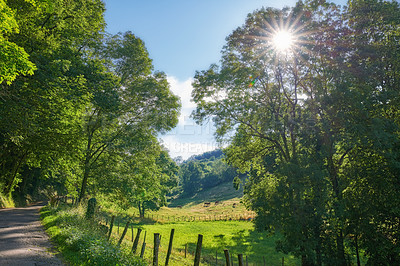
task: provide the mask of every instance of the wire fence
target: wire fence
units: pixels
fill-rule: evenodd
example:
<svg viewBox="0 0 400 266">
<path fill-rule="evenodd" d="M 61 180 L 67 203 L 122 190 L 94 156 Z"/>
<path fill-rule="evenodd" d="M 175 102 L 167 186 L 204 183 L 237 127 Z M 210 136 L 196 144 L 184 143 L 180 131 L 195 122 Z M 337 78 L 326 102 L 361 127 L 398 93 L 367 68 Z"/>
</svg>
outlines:
<svg viewBox="0 0 400 266">
<path fill-rule="evenodd" d="M 163 238 L 163 244 L 161 247 L 161 235 L 158 233 L 154 233 L 154 242 L 151 235 L 147 237 L 151 239 L 146 239 L 147 232 L 142 230 L 136 223 L 142 221 L 146 223 L 150 221 L 157 222 L 184 222 L 207 221 L 250 221 L 254 219 L 254 214 L 250 213 L 236 214 L 222 214 L 187 216 L 166 215 L 156 214 L 147 214 L 143 217 L 124 215 L 112 215 L 111 213 L 101 210 L 98 205 L 94 217 L 102 226 L 107 234 L 108 239 L 112 238 L 118 241 L 118 245 L 131 245 L 131 252 L 141 257 L 153 265 L 162 265 L 164 259 L 167 266 L 172 255 L 176 263 L 177 258 L 183 265 L 187 265 L 187 261 L 180 260 L 179 257 L 183 259 L 191 261 L 190 265 L 200 265 L 200 263 L 204 263 L 208 265 L 268 265 L 266 257 L 262 256 L 262 261 L 254 262 L 254 258 L 250 258 L 244 253 L 234 254 L 227 249 L 216 249 L 214 255 L 206 254 L 201 255 L 203 235 L 198 235 L 197 244 L 193 241 L 182 248 L 172 248 L 174 229 L 171 229 L 171 234 L 168 241 L 168 248 L 167 250 L 165 235 Z M 58 205 L 60 203 L 75 203 L 73 197 L 57 197 L 52 204 Z M 282 257 L 281 265 L 285 264 L 284 258 Z"/>
</svg>

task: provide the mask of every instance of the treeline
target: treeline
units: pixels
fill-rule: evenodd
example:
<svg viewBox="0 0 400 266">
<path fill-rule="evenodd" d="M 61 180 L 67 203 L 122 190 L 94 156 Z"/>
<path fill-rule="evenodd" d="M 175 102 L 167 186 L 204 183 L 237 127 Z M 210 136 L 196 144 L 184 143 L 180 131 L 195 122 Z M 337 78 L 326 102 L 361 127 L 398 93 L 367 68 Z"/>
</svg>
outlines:
<svg viewBox="0 0 400 266">
<path fill-rule="evenodd" d="M 165 201 L 165 196 L 178 182 L 176 175 L 178 168 L 158 141 L 157 136 L 160 132 L 167 131 L 176 125 L 180 107 L 179 98 L 171 93 L 165 74 L 153 70 L 152 62 L 142 40 L 130 32 L 113 35 L 106 33 L 104 17 L 105 5 L 101 0 L 76 0 L 72 1 L 58 0 L 0 0 L 0 46 L 0 194 L 2 201 L 14 199 L 22 203 L 28 200 L 59 195 L 71 195 L 81 201 L 89 195 L 109 200 L 122 207 L 137 206 L 143 215 L 145 208 L 161 206 Z"/>
<path fill-rule="evenodd" d="M 278 232 L 282 237 L 275 247 L 280 251 L 293 254 L 301 259 L 303 265 L 361 265 L 362 253 L 370 265 L 400 265 L 400 38 L 400 7 L 398 1 L 350 0 L 345 8 L 325 1 L 298 1 L 294 7 L 280 9 L 264 8 L 249 14 L 244 25 L 236 29 L 227 37 L 220 64 L 196 73 L 193 84 L 193 100 L 198 105 L 192 116 L 200 123 L 212 119 L 215 123 L 217 138 L 230 144 L 224 151 L 229 164 L 251 175 L 244 188 L 244 204 L 258 214 L 254 221 L 258 229 Z"/>
<path fill-rule="evenodd" d="M 181 196 L 191 196 L 199 192 L 219 185 L 226 182 L 232 182 L 238 175 L 236 169 L 228 165 L 225 161 L 223 151 L 219 149 L 213 151 L 207 152 L 200 155 L 194 155 L 180 164 L 180 168 L 178 173 L 181 191 L 180 192 Z"/>
</svg>

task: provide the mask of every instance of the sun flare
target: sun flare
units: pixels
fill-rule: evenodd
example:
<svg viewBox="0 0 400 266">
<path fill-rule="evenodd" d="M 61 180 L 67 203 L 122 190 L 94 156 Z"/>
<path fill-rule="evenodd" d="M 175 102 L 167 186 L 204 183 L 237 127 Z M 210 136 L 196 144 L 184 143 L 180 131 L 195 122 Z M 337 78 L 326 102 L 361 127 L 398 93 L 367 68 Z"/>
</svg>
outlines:
<svg viewBox="0 0 400 266">
<path fill-rule="evenodd" d="M 282 53 L 288 52 L 292 48 L 294 43 L 294 39 L 293 35 L 290 32 L 283 30 L 279 31 L 277 31 L 272 38 L 272 43 L 275 50 Z"/>
<path fill-rule="evenodd" d="M 268 10 L 263 14 L 263 18 L 259 23 L 255 24 L 252 34 L 247 35 L 246 38 L 254 41 L 253 46 L 258 56 L 264 60 L 269 57 L 274 60 L 276 64 L 296 60 L 302 60 L 304 54 L 308 52 L 307 46 L 313 43 L 308 38 L 312 32 L 306 29 L 309 26 L 307 13 L 300 12 L 296 14 L 294 12 L 282 11 Z"/>
</svg>

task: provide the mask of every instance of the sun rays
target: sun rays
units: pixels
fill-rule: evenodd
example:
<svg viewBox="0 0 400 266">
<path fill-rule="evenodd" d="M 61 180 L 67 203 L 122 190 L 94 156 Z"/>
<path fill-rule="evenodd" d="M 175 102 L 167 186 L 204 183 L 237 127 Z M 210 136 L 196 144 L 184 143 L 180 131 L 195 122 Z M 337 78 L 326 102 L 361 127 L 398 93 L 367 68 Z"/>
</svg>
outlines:
<svg viewBox="0 0 400 266">
<path fill-rule="evenodd" d="M 247 36 L 246 38 L 252 39 L 255 43 L 254 47 L 257 53 L 260 57 L 264 55 L 272 56 L 276 62 L 281 62 L 283 58 L 288 59 L 301 59 L 301 54 L 310 52 L 306 49 L 306 44 L 310 44 L 310 40 L 307 40 L 307 36 L 311 34 L 311 31 L 307 30 L 308 23 L 305 21 L 305 15 L 301 12 L 295 16 L 292 11 L 288 14 L 284 11 L 276 11 L 268 10 L 261 19 L 262 20 L 254 29 L 254 33 Z"/>
</svg>

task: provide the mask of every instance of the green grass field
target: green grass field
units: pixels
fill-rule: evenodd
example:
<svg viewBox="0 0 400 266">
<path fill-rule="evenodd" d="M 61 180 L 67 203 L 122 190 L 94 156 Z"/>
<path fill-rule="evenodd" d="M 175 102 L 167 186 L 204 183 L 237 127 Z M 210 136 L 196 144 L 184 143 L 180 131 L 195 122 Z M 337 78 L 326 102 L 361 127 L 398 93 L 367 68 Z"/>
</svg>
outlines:
<svg viewBox="0 0 400 266">
<path fill-rule="evenodd" d="M 157 211 L 147 211 L 145 215 L 148 218 L 162 222 L 171 222 L 187 220 L 187 219 L 198 220 L 232 219 L 236 219 L 239 217 L 254 217 L 254 213 L 246 210 L 245 205 L 239 201 L 243 195 L 242 189 L 237 191 L 233 188 L 232 182 L 228 182 L 208 190 L 202 191 L 195 195 L 190 197 L 173 199 L 169 202 L 168 207 L 161 207 L 161 209 Z M 132 217 L 138 216 L 138 210 L 135 208 L 131 208 L 126 212 Z M 209 206 L 205 208 L 204 202 L 210 202 Z"/>
<path fill-rule="evenodd" d="M 231 183 L 223 184 L 212 190 L 204 191 L 191 198 L 176 199 L 169 207 L 164 207 L 156 212 L 148 212 L 149 217 L 154 219 L 135 220 L 133 226 L 134 237 L 138 228 L 142 228 L 138 251 L 139 254 L 146 231 L 146 246 L 145 259 L 150 263 L 152 259 L 154 233 L 159 233 L 161 237 L 160 254 L 160 263 L 164 265 L 168 247 L 171 229 L 175 230 L 173 242 L 173 249 L 169 265 L 193 265 L 195 251 L 199 234 L 203 234 L 202 257 L 202 265 L 225 265 L 224 249 L 228 249 L 231 254 L 236 265 L 238 265 L 237 254 L 243 254 L 249 265 L 264 265 L 264 260 L 267 265 L 282 265 L 282 258 L 285 265 L 300 265 L 300 261 L 292 256 L 275 251 L 275 242 L 278 236 L 268 236 L 266 232 L 258 232 L 254 230 L 253 223 L 248 221 L 198 221 L 203 217 L 207 217 L 211 220 L 219 216 L 229 217 L 250 216 L 254 214 L 246 210 L 240 199 L 242 192 L 234 190 Z M 132 233 L 131 228 L 125 237 L 125 245 L 132 246 Z M 117 230 L 121 236 L 124 226 L 121 222 L 119 230 L 115 225 L 113 233 L 115 239 L 119 238 Z M 131 215 L 135 215 L 137 211 L 133 208 L 127 212 Z M 184 217 L 196 219 L 190 222 L 182 221 Z M 211 202 L 210 206 L 205 207 L 203 202 Z M 185 245 L 188 251 L 185 259 Z M 215 201 L 220 201 L 216 205 Z"/>
<path fill-rule="evenodd" d="M 182 222 L 163 224 L 141 225 L 142 229 L 146 231 L 147 237 L 147 248 L 145 258 L 151 262 L 154 233 L 160 233 L 161 237 L 160 254 L 160 261 L 164 262 L 168 247 L 171 229 L 175 229 L 173 241 L 173 251 L 170 265 L 193 265 L 194 253 L 196 249 L 198 234 L 203 234 L 202 256 L 204 265 L 216 265 L 216 254 L 218 257 L 218 265 L 224 265 L 224 257 L 223 253 L 224 249 L 228 249 L 232 255 L 233 259 L 237 264 L 237 254 L 243 254 L 247 259 L 250 265 L 255 264 L 263 265 L 263 255 L 266 261 L 266 265 L 282 265 L 282 258 L 284 258 L 285 265 L 299 265 L 299 260 L 291 256 L 280 253 L 275 251 L 274 244 L 276 237 L 268 236 L 264 233 L 254 231 L 252 223 L 248 222 L 232 221 L 217 221 L 215 222 Z M 184 259 L 185 253 L 185 245 L 187 245 L 188 251 L 186 260 Z M 126 238 L 130 242 L 131 236 L 127 235 Z M 144 239 L 142 234 L 141 241 Z"/>
<path fill-rule="evenodd" d="M 199 234 L 203 235 L 203 242 L 201 256 L 201 265 L 225 265 L 224 249 L 230 252 L 234 265 L 238 265 L 237 254 L 242 254 L 247 265 L 301 265 L 300 260 L 291 255 L 280 253 L 275 250 L 275 242 L 279 239 L 279 235 L 269 235 L 265 232 L 259 232 L 255 230 L 252 222 L 247 220 L 236 220 L 231 218 L 255 216 L 253 212 L 247 211 L 241 200 L 242 192 L 234 190 L 231 183 L 226 183 L 207 191 L 203 191 L 192 197 L 176 199 L 167 207 L 163 207 L 158 211 L 148 211 L 145 219 L 133 218 L 128 231 L 122 244 L 128 255 L 132 249 L 133 239 L 137 235 L 137 230 L 141 227 L 142 231 L 136 255 L 139 255 L 143 244 L 144 236 L 146 236 L 146 246 L 144 258 L 148 265 L 152 265 L 154 233 L 160 234 L 161 240 L 159 251 L 159 265 L 164 265 L 167 253 L 171 230 L 174 229 L 173 250 L 170 258 L 169 265 L 193 265 L 198 236 Z M 124 229 L 127 220 L 137 216 L 138 212 L 134 207 L 125 212 L 116 206 L 114 210 L 110 204 L 108 210 L 104 205 L 97 218 L 101 220 L 103 224 L 109 226 L 105 221 L 109 221 L 112 214 L 118 216 L 115 220 L 111 239 L 115 247 Z M 70 216 L 79 214 L 83 217 L 84 210 L 82 206 L 72 208 L 64 206 Z M 75 253 L 69 254 L 70 249 L 66 249 L 62 252 L 74 266 L 80 264 L 74 261 Z M 107 259 L 109 254 L 100 252 L 96 258 L 100 260 Z M 61 215 L 56 213 L 51 216 L 54 220 Z M 52 226 L 47 231 L 52 235 L 58 235 L 52 232 Z M 361 256 L 362 264 L 366 263 L 365 256 Z M 73 233 L 69 238 L 77 238 Z M 353 264 L 357 263 L 353 255 Z M 206 207 L 204 202 L 211 202 Z M 220 220 L 221 217 L 228 220 Z M 94 246 L 99 244 L 95 241 Z"/>
</svg>

